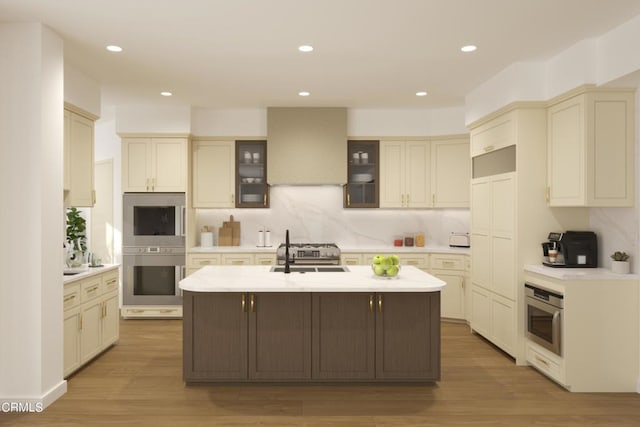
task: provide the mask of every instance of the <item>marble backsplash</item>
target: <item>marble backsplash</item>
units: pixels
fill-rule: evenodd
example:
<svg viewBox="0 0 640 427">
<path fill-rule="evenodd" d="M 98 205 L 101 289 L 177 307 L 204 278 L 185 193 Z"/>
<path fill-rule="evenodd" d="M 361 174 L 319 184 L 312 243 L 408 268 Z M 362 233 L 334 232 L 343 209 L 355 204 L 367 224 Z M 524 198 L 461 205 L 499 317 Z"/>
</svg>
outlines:
<svg viewBox="0 0 640 427">
<path fill-rule="evenodd" d="M 271 241 L 274 246 L 284 241 L 285 230 L 290 229 L 290 237 L 293 242 L 334 242 L 341 246 L 392 246 L 394 237 L 417 232 L 425 233 L 427 246 L 447 246 L 450 232 L 470 232 L 470 209 L 428 209 L 424 210 L 386 209 L 344 209 L 342 205 L 343 195 L 342 187 L 333 185 L 321 186 L 278 186 L 271 187 L 270 209 L 200 209 L 196 211 L 196 222 L 197 230 L 201 230 L 203 225 L 213 225 L 217 228 L 233 214 L 234 219 L 241 222 L 241 244 L 249 246 L 257 244 L 259 230 L 265 228 L 271 230 Z M 195 241 L 200 244 L 199 233 Z"/>
</svg>

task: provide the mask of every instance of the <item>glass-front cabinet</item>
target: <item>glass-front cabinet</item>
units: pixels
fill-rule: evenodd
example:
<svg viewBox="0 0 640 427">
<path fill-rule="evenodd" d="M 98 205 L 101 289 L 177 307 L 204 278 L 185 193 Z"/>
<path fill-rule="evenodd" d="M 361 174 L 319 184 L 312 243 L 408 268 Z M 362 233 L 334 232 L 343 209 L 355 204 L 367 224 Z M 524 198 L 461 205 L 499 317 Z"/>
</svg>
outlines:
<svg viewBox="0 0 640 427">
<path fill-rule="evenodd" d="M 264 208 L 269 207 L 269 186 L 266 181 L 267 173 L 267 158 L 266 141 L 236 141 L 236 207 L 241 208 Z"/>
<path fill-rule="evenodd" d="M 379 141 L 365 140 L 348 140 L 348 176 L 347 183 L 344 187 L 344 207 L 349 208 L 379 208 Z"/>
</svg>

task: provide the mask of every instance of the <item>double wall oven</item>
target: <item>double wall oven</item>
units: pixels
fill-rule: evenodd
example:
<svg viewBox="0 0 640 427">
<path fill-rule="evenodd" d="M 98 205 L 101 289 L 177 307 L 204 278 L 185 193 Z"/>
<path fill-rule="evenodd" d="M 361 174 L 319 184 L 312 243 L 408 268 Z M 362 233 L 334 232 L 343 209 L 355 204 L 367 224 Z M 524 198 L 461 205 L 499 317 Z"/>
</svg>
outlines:
<svg viewBox="0 0 640 427">
<path fill-rule="evenodd" d="M 185 275 L 185 197 L 183 193 L 124 193 L 123 201 L 123 305 L 181 305 L 182 299 L 179 282 Z"/>
</svg>

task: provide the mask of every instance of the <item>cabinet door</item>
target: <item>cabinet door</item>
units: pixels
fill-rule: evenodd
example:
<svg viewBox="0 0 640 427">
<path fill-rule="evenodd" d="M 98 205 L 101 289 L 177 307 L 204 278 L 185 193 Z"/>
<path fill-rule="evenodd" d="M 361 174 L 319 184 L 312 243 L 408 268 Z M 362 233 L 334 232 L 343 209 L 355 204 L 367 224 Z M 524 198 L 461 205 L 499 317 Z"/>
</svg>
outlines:
<svg viewBox="0 0 640 427">
<path fill-rule="evenodd" d="M 440 292 L 429 292 L 427 293 L 380 293 L 376 295 L 376 378 L 386 379 L 421 380 L 438 380 L 440 376 Z"/>
<path fill-rule="evenodd" d="M 492 328 L 489 337 L 494 343 L 510 354 L 514 354 L 516 343 L 516 326 L 517 322 L 514 305 L 514 302 L 506 299 L 494 296 L 491 301 Z"/>
<path fill-rule="evenodd" d="M 451 140 L 435 140 L 431 142 L 432 158 L 431 169 L 432 177 L 433 207 L 439 208 L 448 207 L 469 207 L 470 201 L 469 195 L 471 166 L 468 138 L 462 138 Z"/>
<path fill-rule="evenodd" d="M 65 206 L 86 207 L 92 207 L 94 204 L 94 122 L 91 120 L 77 114 L 71 112 L 69 121 L 68 160 L 68 169 L 69 191 L 66 195 L 65 200 Z"/>
<path fill-rule="evenodd" d="M 151 174 L 151 183 L 152 191 L 157 192 L 186 192 L 187 170 L 187 142 L 186 138 L 152 138 L 151 163 L 152 167 Z"/>
<path fill-rule="evenodd" d="M 472 284 L 471 295 L 471 328 L 484 336 L 490 338 L 492 329 L 491 300 L 490 292 Z"/>
<path fill-rule="evenodd" d="M 344 206 L 348 208 L 377 208 L 379 205 L 379 141 L 358 141 L 348 140 L 347 160 L 348 168 L 347 183 L 345 187 L 345 201 Z"/>
<path fill-rule="evenodd" d="M 492 202 L 491 215 L 492 219 L 491 248 L 492 259 L 491 263 L 492 269 L 490 290 L 507 298 L 515 299 L 517 277 L 515 267 L 516 263 L 514 241 L 515 217 L 515 179 L 512 173 L 497 177 L 492 180 Z"/>
<path fill-rule="evenodd" d="M 96 298 L 82 305 L 81 312 L 81 360 L 83 363 L 92 358 L 100 352 L 102 348 L 102 339 L 101 335 L 102 329 L 102 299 Z"/>
<path fill-rule="evenodd" d="M 405 183 L 404 160 L 404 141 L 380 141 L 380 208 L 399 208 L 404 206 L 404 187 Z"/>
<path fill-rule="evenodd" d="M 238 293 L 205 293 L 185 291 L 183 297 L 184 310 L 183 329 L 184 378 L 186 382 L 202 380 L 238 380 L 247 378 L 247 312 L 246 295 Z"/>
<path fill-rule="evenodd" d="M 314 293 L 312 304 L 313 309 L 312 320 L 312 378 L 328 380 L 363 379 L 373 379 L 375 375 L 375 295 L 364 293 Z"/>
<path fill-rule="evenodd" d="M 80 308 L 76 306 L 76 308 L 64 311 L 64 323 L 63 327 L 64 339 L 64 375 L 65 377 L 80 367 L 81 363 L 80 342 Z"/>
<path fill-rule="evenodd" d="M 235 176 L 234 155 L 235 150 L 233 141 L 196 141 L 193 145 L 193 208 L 235 208 L 234 178 Z"/>
<path fill-rule="evenodd" d="M 253 379 L 266 380 L 280 380 L 311 379 L 311 293 L 277 293 L 258 293 L 249 295 L 249 377 Z"/>
<path fill-rule="evenodd" d="M 441 292 L 441 316 L 445 318 L 456 319 L 465 319 L 464 304 L 464 277 L 461 272 L 457 273 L 435 270 L 431 274 L 447 283 Z"/>
<path fill-rule="evenodd" d="M 431 150 L 429 141 L 406 141 L 405 158 L 405 171 L 406 175 L 405 182 L 405 206 L 411 208 L 423 208 L 432 206 L 431 179 Z"/>
<path fill-rule="evenodd" d="M 103 298 L 102 307 L 103 312 L 102 315 L 102 347 L 104 348 L 118 341 L 119 337 L 119 309 L 118 292 L 108 294 Z"/>
<path fill-rule="evenodd" d="M 71 134 L 70 136 L 71 128 L 71 117 L 72 113 L 65 109 L 64 112 L 64 142 L 63 146 L 64 158 L 64 181 L 63 188 L 68 191 L 71 189 L 70 158 L 71 157 L 70 146 Z"/>
<path fill-rule="evenodd" d="M 265 208 L 269 207 L 269 186 L 267 183 L 267 141 L 236 141 L 235 155 L 236 167 L 235 187 L 236 201 L 235 207 L 242 208 Z"/>
<path fill-rule="evenodd" d="M 152 174 L 151 167 L 151 138 L 122 138 L 122 192 L 146 192 L 151 191 L 150 184 L 150 178 Z"/>
</svg>

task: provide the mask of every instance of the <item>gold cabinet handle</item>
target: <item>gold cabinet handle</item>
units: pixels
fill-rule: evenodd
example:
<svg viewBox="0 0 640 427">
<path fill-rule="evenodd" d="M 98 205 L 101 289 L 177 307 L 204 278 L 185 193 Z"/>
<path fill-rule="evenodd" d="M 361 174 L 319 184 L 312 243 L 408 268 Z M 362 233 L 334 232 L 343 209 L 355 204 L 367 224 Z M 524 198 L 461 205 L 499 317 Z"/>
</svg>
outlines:
<svg viewBox="0 0 640 427">
<path fill-rule="evenodd" d="M 72 296 L 69 296 L 65 298 L 64 299 L 64 303 L 68 302 L 74 299 L 75 299 L 76 296 L 74 295 L 70 295 Z"/>
<path fill-rule="evenodd" d="M 241 310 L 242 312 L 246 312 L 246 294 L 242 293 L 244 294 L 241 294 Z"/>
<path fill-rule="evenodd" d="M 347 190 L 346 199 L 347 197 L 347 206 L 350 206 L 350 194 Z"/>
<path fill-rule="evenodd" d="M 231 203 L 232 205 L 235 204 L 235 195 L 233 194 L 231 194 Z"/>
<path fill-rule="evenodd" d="M 404 207 L 405 205 L 405 196 L 403 193 L 401 196 L 401 206 Z"/>
<path fill-rule="evenodd" d="M 374 311 L 374 295 L 369 295 L 369 310 L 372 314 Z"/>
<path fill-rule="evenodd" d="M 406 196 L 406 204 L 408 208 L 410 202 L 409 199 L 410 195 L 408 193 Z"/>
<path fill-rule="evenodd" d="M 244 260 L 232 260 L 231 263 L 233 265 L 242 265 L 244 264 Z"/>
<path fill-rule="evenodd" d="M 97 204 L 96 203 L 96 191 L 94 190 L 92 190 L 92 197 L 93 205 Z"/>
<path fill-rule="evenodd" d="M 536 355 L 535 357 L 536 361 L 537 361 L 543 364 L 548 367 L 549 367 L 549 363 L 545 360 Z"/>
<path fill-rule="evenodd" d="M 546 190 L 545 197 L 547 202 L 551 201 L 550 200 L 550 187 L 548 186 L 547 185 Z"/>
<path fill-rule="evenodd" d="M 79 329 L 82 330 L 83 328 L 83 317 L 81 313 L 79 316 Z"/>
<path fill-rule="evenodd" d="M 378 294 L 378 312 L 382 312 L 383 303 L 382 300 L 382 295 L 380 294 Z"/>
<path fill-rule="evenodd" d="M 171 313 L 175 311 L 174 309 L 162 309 L 161 308 L 160 313 Z"/>
<path fill-rule="evenodd" d="M 96 285 L 94 286 L 86 291 L 87 294 L 95 292 L 98 289 L 99 285 Z"/>
<path fill-rule="evenodd" d="M 155 191 L 155 178 L 152 178 L 151 181 L 151 188 L 152 192 Z"/>
<path fill-rule="evenodd" d="M 265 192 L 263 199 L 263 206 L 265 206 L 266 208 L 267 204 L 267 195 Z"/>
<path fill-rule="evenodd" d="M 250 296 L 250 310 L 251 312 L 255 312 L 255 296 L 256 295 L 252 294 Z"/>
<path fill-rule="evenodd" d="M 432 194 L 432 206 L 435 206 L 435 194 Z"/>
<path fill-rule="evenodd" d="M 131 309 L 130 312 L 135 313 L 143 313 L 146 311 L 142 309 Z"/>
<path fill-rule="evenodd" d="M 484 147 L 484 151 L 487 152 L 494 150 L 494 145 L 491 145 Z"/>
</svg>

